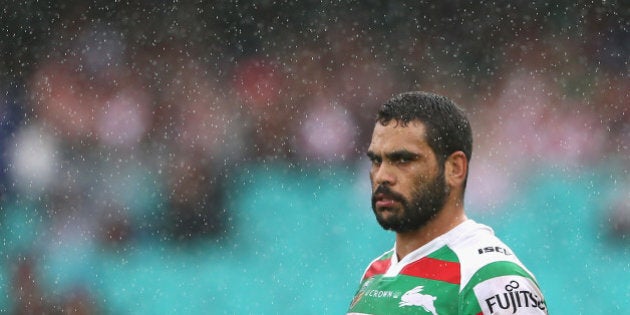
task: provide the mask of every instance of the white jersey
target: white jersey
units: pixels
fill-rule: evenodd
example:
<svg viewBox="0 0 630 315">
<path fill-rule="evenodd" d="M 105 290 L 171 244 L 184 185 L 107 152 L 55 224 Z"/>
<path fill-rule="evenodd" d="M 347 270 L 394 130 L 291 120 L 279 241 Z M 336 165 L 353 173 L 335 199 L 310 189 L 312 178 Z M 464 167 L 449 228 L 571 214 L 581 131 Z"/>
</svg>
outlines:
<svg viewBox="0 0 630 315">
<path fill-rule="evenodd" d="M 407 255 L 399 262 L 394 248 L 373 261 L 365 271 L 358 289 L 347 314 L 547 314 L 546 303 L 534 277 L 504 243 L 495 236 L 491 228 L 469 220 Z"/>
</svg>

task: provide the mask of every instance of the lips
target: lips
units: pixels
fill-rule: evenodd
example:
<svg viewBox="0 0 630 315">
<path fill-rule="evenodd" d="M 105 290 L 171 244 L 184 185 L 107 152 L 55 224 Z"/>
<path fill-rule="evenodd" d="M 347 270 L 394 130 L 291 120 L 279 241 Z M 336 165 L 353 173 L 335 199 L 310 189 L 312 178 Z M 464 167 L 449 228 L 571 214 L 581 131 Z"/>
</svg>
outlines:
<svg viewBox="0 0 630 315">
<path fill-rule="evenodd" d="M 375 206 L 378 208 L 390 208 L 394 206 L 397 202 L 397 201 L 394 197 L 383 194 L 379 194 L 375 195 Z"/>
</svg>

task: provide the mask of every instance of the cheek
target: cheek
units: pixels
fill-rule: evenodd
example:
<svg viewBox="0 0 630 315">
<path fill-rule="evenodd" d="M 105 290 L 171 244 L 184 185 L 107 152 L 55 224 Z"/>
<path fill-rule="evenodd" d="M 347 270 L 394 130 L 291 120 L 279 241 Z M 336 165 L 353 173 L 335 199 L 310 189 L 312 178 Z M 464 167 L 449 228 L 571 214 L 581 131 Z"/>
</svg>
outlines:
<svg viewBox="0 0 630 315">
<path fill-rule="evenodd" d="M 426 186 L 430 179 L 430 176 L 423 174 L 419 174 L 415 173 L 405 177 L 404 183 L 401 183 L 405 190 L 403 193 L 408 197 L 414 192 L 421 190 Z"/>
<path fill-rule="evenodd" d="M 411 170 L 409 170 L 408 174 L 410 174 L 408 177 L 417 184 L 425 184 L 432 181 L 437 175 L 438 174 L 438 170 L 430 167 L 428 165 L 426 166 L 418 167 L 418 168 Z"/>
</svg>

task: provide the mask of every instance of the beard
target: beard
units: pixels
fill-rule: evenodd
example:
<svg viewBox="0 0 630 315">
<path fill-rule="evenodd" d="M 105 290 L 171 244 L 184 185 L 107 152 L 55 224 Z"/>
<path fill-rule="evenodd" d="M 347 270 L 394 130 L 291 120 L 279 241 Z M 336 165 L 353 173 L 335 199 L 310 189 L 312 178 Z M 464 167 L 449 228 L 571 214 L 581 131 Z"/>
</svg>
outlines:
<svg viewBox="0 0 630 315">
<path fill-rule="evenodd" d="M 444 171 L 442 169 L 435 178 L 424 186 L 418 185 L 412 192 L 409 200 L 403 196 L 391 190 L 389 186 L 385 185 L 379 185 L 372 195 L 372 208 L 379 224 L 386 230 L 391 230 L 400 233 L 408 232 L 417 230 L 424 226 L 434 218 L 444 206 L 449 189 L 445 182 Z M 379 211 L 376 208 L 376 200 L 375 195 L 383 194 L 389 198 L 400 203 L 400 210 L 392 209 L 383 209 Z M 390 216 L 385 216 L 383 212 L 389 212 Z"/>
</svg>

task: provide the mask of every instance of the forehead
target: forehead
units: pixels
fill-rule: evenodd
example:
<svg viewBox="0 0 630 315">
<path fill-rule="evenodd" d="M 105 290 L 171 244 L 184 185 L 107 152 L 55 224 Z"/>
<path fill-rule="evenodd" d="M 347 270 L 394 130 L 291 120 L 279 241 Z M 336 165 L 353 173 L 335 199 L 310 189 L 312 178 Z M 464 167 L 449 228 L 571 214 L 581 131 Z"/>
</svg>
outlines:
<svg viewBox="0 0 630 315">
<path fill-rule="evenodd" d="M 424 151 L 425 150 L 431 150 L 426 141 L 425 125 L 421 122 L 413 121 L 404 126 L 393 121 L 385 126 L 377 122 L 373 130 L 372 139 L 368 150 L 375 153 L 384 152 L 389 152 L 403 150 L 414 152 Z"/>
</svg>

